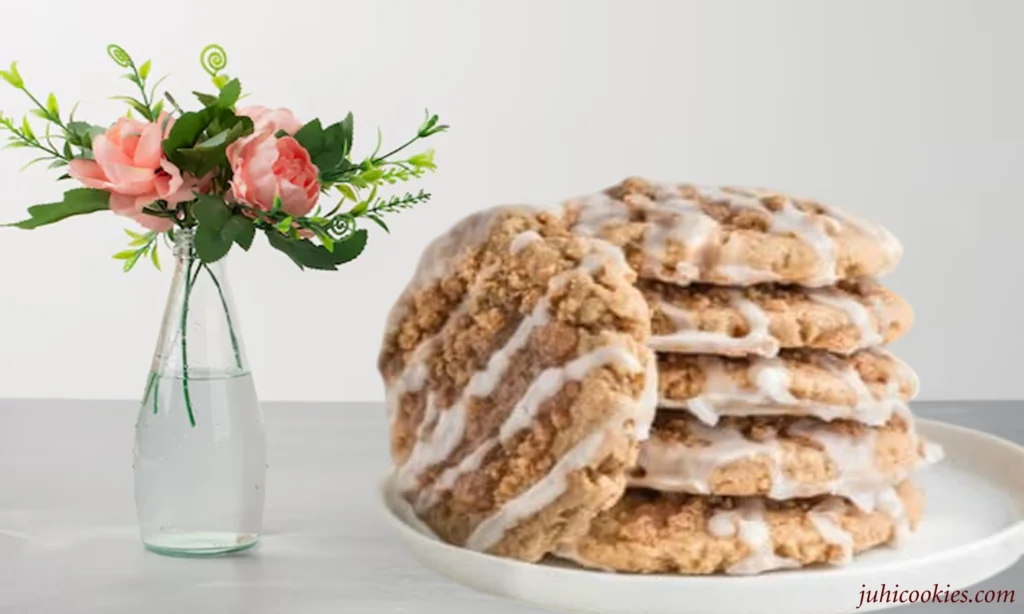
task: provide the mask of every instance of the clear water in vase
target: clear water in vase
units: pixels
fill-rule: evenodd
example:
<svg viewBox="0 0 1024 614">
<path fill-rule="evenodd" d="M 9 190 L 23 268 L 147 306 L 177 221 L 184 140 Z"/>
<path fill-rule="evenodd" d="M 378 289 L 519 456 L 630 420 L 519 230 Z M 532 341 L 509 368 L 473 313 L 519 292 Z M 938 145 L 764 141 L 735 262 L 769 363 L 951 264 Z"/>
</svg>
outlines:
<svg viewBox="0 0 1024 614">
<path fill-rule="evenodd" d="M 253 381 L 247 364 L 223 264 L 204 264 L 195 259 L 190 235 L 180 232 L 176 238 L 177 268 L 137 422 L 134 461 L 136 507 L 142 540 L 147 549 L 163 554 L 185 556 L 219 555 L 248 549 L 258 542 L 262 526 L 266 468 L 266 447 L 263 421 Z"/>
</svg>

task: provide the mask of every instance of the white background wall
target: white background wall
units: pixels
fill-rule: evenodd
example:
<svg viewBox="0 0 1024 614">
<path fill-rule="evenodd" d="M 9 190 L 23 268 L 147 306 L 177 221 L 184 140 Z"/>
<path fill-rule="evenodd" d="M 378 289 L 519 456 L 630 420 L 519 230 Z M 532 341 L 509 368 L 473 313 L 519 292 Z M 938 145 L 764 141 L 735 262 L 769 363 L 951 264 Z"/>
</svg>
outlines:
<svg viewBox="0 0 1024 614">
<path fill-rule="evenodd" d="M 436 195 L 434 202 L 392 220 L 393 236 L 374 233 L 366 255 L 336 273 L 301 272 L 262 242 L 248 256 L 232 258 L 231 274 L 252 362 L 263 399 L 359 400 L 383 398 L 374 365 L 383 320 L 425 244 L 461 216 L 481 207 L 508 202 L 544 203 L 606 186 L 631 173 L 666 179 L 769 186 L 818 197 L 884 223 L 906 244 L 906 258 L 888 282 L 916 306 L 917 327 L 894 349 L 919 371 L 927 399 L 1023 397 L 1021 311 L 1024 142 L 1024 1 L 555 1 L 177 1 L 160 5 L 109 0 L 30 2 L 1 0 L 5 24 L 0 41 L 0 60 L 19 59 L 25 80 L 41 93 L 54 88 L 66 107 L 81 97 L 81 116 L 101 124 L 121 110 L 105 98 L 129 86 L 105 55 L 105 44 L 118 41 L 140 60 L 154 58 L 154 73 L 173 72 L 167 86 L 184 100 L 191 89 L 209 86 L 195 59 L 206 42 L 221 42 L 230 52 L 229 74 L 239 77 L 255 102 L 290 106 L 303 118 L 339 119 L 352 109 L 361 153 L 372 146 L 375 124 L 394 141 L 413 131 L 426 105 L 454 127 L 435 141 L 441 172 L 425 183 Z M 39 231 L 0 231 L 0 397 L 136 397 L 141 393 L 170 277 L 144 266 L 125 276 L 109 255 L 124 247 L 123 220 L 100 214 Z M 8 151 L 0 159 L 0 219 L 18 219 L 26 205 L 55 199 L 61 191 L 40 167 L 18 174 L 24 151 Z M 29 108 L 13 89 L 2 88 L 0 107 L 10 113 Z"/>
</svg>

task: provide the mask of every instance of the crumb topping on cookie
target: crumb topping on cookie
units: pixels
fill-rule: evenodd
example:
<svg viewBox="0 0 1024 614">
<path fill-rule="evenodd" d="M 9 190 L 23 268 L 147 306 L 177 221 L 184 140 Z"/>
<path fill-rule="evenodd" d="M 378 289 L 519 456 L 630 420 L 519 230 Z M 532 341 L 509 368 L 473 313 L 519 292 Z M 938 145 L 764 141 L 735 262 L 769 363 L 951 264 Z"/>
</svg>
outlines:
<svg viewBox="0 0 1024 614">
<path fill-rule="evenodd" d="M 883 424 L 895 415 L 910 415 L 906 403 L 917 394 L 918 379 L 911 368 L 884 349 L 876 348 L 861 351 L 849 357 L 836 356 L 825 352 L 806 350 L 785 350 L 776 358 L 755 357 L 738 359 L 707 355 L 666 354 L 659 357 L 660 407 L 686 409 L 709 425 L 714 425 L 722 415 L 805 415 L 827 420 L 846 418 L 872 425 Z"/>
<path fill-rule="evenodd" d="M 749 285 L 767 282 L 785 282 L 817 287 L 835 284 L 838 280 L 882 275 L 894 268 L 902 255 L 902 247 L 892 234 L 882 227 L 817 202 L 762 189 L 699 186 L 690 184 L 660 183 L 634 178 L 596 194 L 571 200 L 565 204 L 566 217 L 574 232 L 599 236 L 627 248 L 630 261 L 643 277 L 684 285 L 700 281 L 725 285 Z"/>
<path fill-rule="evenodd" d="M 423 262 L 428 274 L 418 274 L 396 308 L 379 361 L 392 409 L 392 443 L 397 485 L 424 521 L 446 540 L 472 548 L 535 561 L 566 533 L 582 532 L 590 518 L 622 494 L 626 469 L 634 460 L 637 440 L 647 436 L 657 399 L 655 355 L 646 346 L 651 316 L 620 249 L 600 240 L 570 236 L 543 214 L 518 210 L 483 213 L 483 220 L 458 225 Z M 450 261 L 439 268 L 429 260 L 441 252 Z"/>
<path fill-rule="evenodd" d="M 661 352 L 738 356 L 753 355 L 769 357 L 776 356 L 781 348 L 812 348 L 848 355 L 858 350 L 879 346 L 901 337 L 912 325 L 913 312 L 904 300 L 876 283 L 866 280 L 843 282 L 833 287 L 811 289 L 792 286 L 762 285 L 739 288 L 728 288 L 698 284 L 686 287 L 650 281 L 641 282 L 640 287 L 652 308 L 652 335 L 649 346 Z"/>
<path fill-rule="evenodd" d="M 763 495 L 776 500 L 832 494 L 856 499 L 863 493 L 884 489 L 904 480 L 914 471 L 941 458 L 941 448 L 920 438 L 913 425 L 901 416 L 877 428 L 850 421 L 825 422 L 808 418 L 780 417 L 724 418 L 713 428 L 682 412 L 662 412 L 656 419 L 651 439 L 641 444 L 637 465 L 630 478 L 630 486 L 651 488 L 660 491 L 739 496 Z"/>
</svg>

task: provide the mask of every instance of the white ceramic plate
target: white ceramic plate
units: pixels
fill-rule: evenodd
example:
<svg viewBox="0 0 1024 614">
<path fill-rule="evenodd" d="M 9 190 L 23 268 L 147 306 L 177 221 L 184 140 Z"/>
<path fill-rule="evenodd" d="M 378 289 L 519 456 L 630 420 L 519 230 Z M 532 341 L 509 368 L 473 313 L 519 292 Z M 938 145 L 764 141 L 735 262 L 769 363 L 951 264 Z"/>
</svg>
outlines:
<svg viewBox="0 0 1024 614">
<path fill-rule="evenodd" d="M 484 592 L 551 609 L 606 614 L 698 614 L 814 614 L 874 611 L 900 604 L 861 603 L 861 590 L 893 589 L 925 591 L 937 584 L 941 590 L 956 591 L 986 579 L 1013 565 L 1024 552 L 1024 448 L 987 434 L 934 421 L 918 420 L 920 431 L 945 447 L 946 460 L 918 475 L 917 482 L 927 490 L 928 501 L 923 526 L 898 548 L 883 548 L 865 553 L 846 566 L 775 572 L 753 577 L 701 577 L 616 574 L 585 570 L 566 564 L 531 564 L 486 555 L 445 544 L 432 535 L 413 515 L 386 478 L 381 492 L 390 520 L 414 557 L 427 567 L 459 583 Z"/>
</svg>

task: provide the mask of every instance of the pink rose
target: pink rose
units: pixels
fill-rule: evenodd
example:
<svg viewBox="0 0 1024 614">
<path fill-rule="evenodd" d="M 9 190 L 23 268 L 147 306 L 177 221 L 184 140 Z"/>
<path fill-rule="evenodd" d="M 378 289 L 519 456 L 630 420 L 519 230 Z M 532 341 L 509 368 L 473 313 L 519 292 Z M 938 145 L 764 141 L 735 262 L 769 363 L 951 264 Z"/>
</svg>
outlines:
<svg viewBox="0 0 1024 614">
<path fill-rule="evenodd" d="M 254 105 L 236 110 L 236 115 L 250 117 L 254 123 L 254 135 L 266 131 L 276 134 L 279 130 L 283 130 L 290 135 L 294 135 L 303 125 L 288 108 L 270 109 L 264 106 Z"/>
<path fill-rule="evenodd" d="M 232 143 L 227 149 L 227 156 L 233 171 L 231 185 L 234 198 L 253 207 L 266 211 L 272 210 L 275 196 L 279 196 L 282 202 L 282 209 L 289 215 L 297 217 L 306 215 L 316 206 L 320 191 L 317 167 L 312 163 L 309 153 L 291 136 L 275 138 L 273 132 L 266 130 Z"/>
<path fill-rule="evenodd" d="M 144 214 L 143 209 L 154 201 L 163 200 L 172 205 L 193 199 L 193 192 L 198 186 L 198 181 L 190 176 L 183 177 L 178 168 L 163 157 L 162 141 L 174 121 L 164 114 L 155 124 L 122 118 L 104 134 L 93 138 L 93 153 L 96 160 L 76 159 L 70 162 L 69 174 L 88 187 L 110 191 L 110 208 L 114 213 L 132 218 L 149 229 L 162 232 L 172 228 L 172 221 Z"/>
</svg>

